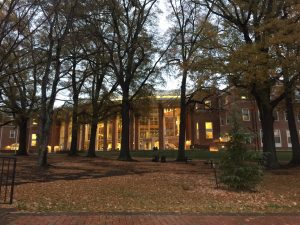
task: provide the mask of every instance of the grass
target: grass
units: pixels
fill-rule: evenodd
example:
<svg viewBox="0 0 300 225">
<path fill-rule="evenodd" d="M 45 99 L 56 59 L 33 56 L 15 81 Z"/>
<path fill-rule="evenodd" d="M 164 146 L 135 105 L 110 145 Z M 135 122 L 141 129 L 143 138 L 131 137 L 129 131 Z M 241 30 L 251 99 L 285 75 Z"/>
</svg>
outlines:
<svg viewBox="0 0 300 225">
<path fill-rule="evenodd" d="M 215 152 L 211 152 L 207 150 L 203 150 L 199 149 L 200 150 L 188 150 L 186 151 L 186 155 L 189 159 L 198 160 L 210 160 L 208 159 L 219 160 L 222 155 L 223 151 Z M 153 156 L 153 151 L 149 150 L 140 150 L 138 151 L 131 151 L 131 156 L 134 158 L 147 158 L 151 159 Z M 119 151 L 97 151 L 97 156 L 110 159 L 117 159 L 119 154 Z M 291 159 L 292 153 L 291 151 L 277 151 L 277 156 L 279 161 L 283 163 L 287 162 Z M 177 156 L 177 151 L 175 150 L 158 150 L 159 156 L 166 156 L 168 160 L 169 159 L 171 160 L 175 160 Z M 85 153 L 81 151 L 80 155 L 85 155 Z"/>
<path fill-rule="evenodd" d="M 186 156 L 191 159 L 203 159 L 201 160 L 210 159 L 217 159 L 221 156 L 219 152 L 211 152 L 207 150 L 187 150 L 186 152 Z M 138 151 L 131 151 L 131 156 L 134 158 L 149 158 L 149 159 L 153 157 L 153 151 L 147 150 L 140 150 Z M 118 157 L 119 153 L 118 151 L 97 151 L 97 155 L 104 158 L 116 159 Z M 177 156 L 177 151 L 175 150 L 158 150 L 159 157 L 160 156 L 166 156 L 167 158 L 168 159 L 175 160 Z M 86 153 L 80 153 L 83 155 Z"/>
<path fill-rule="evenodd" d="M 124 162 L 102 157 L 93 158 L 79 157 L 69 157 L 64 154 L 49 155 L 50 168 L 40 169 L 36 164 L 37 160 L 36 156 L 18 157 L 14 207 L 20 210 L 36 212 L 51 211 L 77 212 L 81 211 L 94 212 L 197 212 L 209 213 L 230 212 L 256 212 L 260 213 L 271 212 L 300 212 L 300 168 L 285 169 L 281 171 L 267 171 L 262 184 L 258 187 L 257 192 L 234 192 L 222 189 L 216 189 L 213 172 L 203 161 L 195 159 L 188 163 L 177 163 L 173 161 L 165 163 L 155 163 L 145 156 L 152 156 L 140 153 L 142 157 L 135 155 L 137 162 Z M 105 152 L 107 157 L 116 156 L 118 152 Z M 192 153 L 199 157 L 205 157 L 199 153 Z"/>
</svg>

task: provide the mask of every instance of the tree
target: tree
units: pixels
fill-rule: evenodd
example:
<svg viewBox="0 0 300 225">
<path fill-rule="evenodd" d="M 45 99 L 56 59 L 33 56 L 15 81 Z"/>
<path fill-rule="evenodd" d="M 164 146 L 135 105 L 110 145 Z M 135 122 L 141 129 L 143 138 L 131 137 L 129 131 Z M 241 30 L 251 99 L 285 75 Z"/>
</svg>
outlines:
<svg viewBox="0 0 300 225">
<path fill-rule="evenodd" d="M 281 15 L 276 23 L 272 23 L 268 24 L 269 30 L 272 26 L 272 29 L 278 29 L 277 34 L 270 38 L 270 43 L 272 43 L 272 48 L 277 61 L 278 68 L 283 76 L 280 81 L 283 85 L 285 96 L 285 106 L 289 128 L 292 147 L 292 158 L 289 164 L 296 165 L 300 165 L 300 146 L 297 128 L 294 111 L 295 95 L 299 81 L 300 76 L 299 55 L 300 48 L 299 33 L 300 32 L 299 15 L 300 4 L 290 4 L 294 2 L 286 1 L 285 0 L 283 9 Z"/>
<path fill-rule="evenodd" d="M 236 190 L 253 190 L 262 180 L 263 173 L 262 169 L 262 165 L 259 163 L 262 157 L 259 153 L 249 149 L 247 142 L 249 138 L 249 134 L 244 131 L 238 118 L 242 117 L 235 111 L 231 117 L 232 126 L 231 130 L 229 134 L 230 140 L 227 144 L 227 148 L 221 158 L 219 167 L 220 173 L 219 171 L 220 182 L 221 182 L 230 188 Z"/>
<path fill-rule="evenodd" d="M 158 0 L 138 0 L 134 1 L 128 0 L 114 0 L 105 2 L 107 9 L 104 13 L 105 18 L 110 17 L 110 21 L 105 21 L 102 17 L 104 27 L 107 27 L 107 33 L 99 33 L 100 39 L 110 59 L 110 66 L 120 86 L 122 97 L 121 109 L 122 125 L 121 152 L 120 150 L 119 160 L 131 160 L 129 145 L 129 132 L 131 101 L 137 96 L 139 92 L 147 83 L 156 71 L 157 62 L 162 58 L 159 56 L 157 61 L 153 63 L 153 60 L 157 51 L 154 45 L 155 41 L 153 31 L 153 22 L 155 18 L 155 4 Z"/>
<path fill-rule="evenodd" d="M 88 80 L 85 89 L 90 98 L 89 106 L 90 128 L 90 138 L 87 157 L 96 157 L 95 148 L 96 148 L 97 132 L 98 123 L 111 115 L 116 113 L 114 109 L 114 104 L 111 99 L 114 95 L 118 87 L 118 82 L 112 72 L 111 65 L 111 58 L 110 54 L 105 47 L 105 42 L 103 40 L 110 37 L 110 31 L 111 27 L 107 24 L 111 18 L 107 16 L 105 8 L 106 5 L 104 1 L 92 1 L 86 7 L 91 10 L 91 15 L 85 19 L 86 26 L 86 32 L 89 38 L 89 47 L 85 49 L 85 53 L 88 63 L 87 67 L 91 74 Z"/>
<path fill-rule="evenodd" d="M 37 106 L 38 97 L 37 96 L 37 91 L 39 67 L 37 61 L 34 50 L 32 52 L 33 46 L 30 44 L 28 44 L 29 49 L 23 46 L 22 49 L 14 52 L 14 57 L 10 57 L 15 63 L 11 64 L 7 72 L 6 68 L 3 72 L 10 75 L 4 78 L 2 83 L 0 84 L 1 90 L 0 95 L 1 111 L 13 115 L 14 121 L 17 126 L 19 130 L 19 147 L 17 153 L 19 155 L 27 155 L 27 140 L 28 136 L 27 134 L 28 124 Z M 25 53 L 29 51 L 29 54 Z"/>
<path fill-rule="evenodd" d="M 268 157 L 266 161 L 266 167 L 271 168 L 277 168 L 279 165 L 276 153 L 273 124 L 274 120 L 273 115 L 273 110 L 285 96 L 284 92 L 274 94 L 275 86 L 282 75 L 279 71 L 276 62 L 276 58 L 273 57 L 273 50 L 269 41 L 271 37 L 277 36 L 279 38 L 277 30 L 271 29 L 268 25 L 278 23 L 284 6 L 283 1 L 273 1 L 269 0 L 263 1 L 258 1 L 254 0 L 248 1 L 244 1 L 204 0 L 203 4 L 207 7 L 217 16 L 223 19 L 222 27 L 223 33 L 223 43 L 226 47 L 225 68 L 222 72 L 227 74 L 230 83 L 238 87 L 246 89 L 254 96 L 260 113 L 260 117 L 263 134 L 262 140 L 263 144 L 263 151 L 268 153 Z"/>
<path fill-rule="evenodd" d="M 0 7 L 0 15 L 1 19 L 0 26 L 0 84 L 1 89 L 0 94 L 0 98 L 1 110 L 7 114 L 12 114 L 15 122 L 19 130 L 19 147 L 17 153 L 19 155 L 27 155 L 27 128 L 29 120 L 36 106 L 37 96 L 36 97 L 39 68 L 39 64 L 34 50 L 35 44 L 32 37 L 38 27 L 40 27 L 41 23 L 36 22 L 33 27 L 34 20 L 32 19 L 37 15 L 37 10 L 35 6 L 35 1 L 29 3 L 26 1 L 4 1 Z"/>
<path fill-rule="evenodd" d="M 172 36 L 176 37 L 169 50 L 167 57 L 169 64 L 177 66 L 181 72 L 182 81 L 181 79 L 180 100 L 180 119 L 179 142 L 177 161 L 185 161 L 186 120 L 187 102 L 186 90 L 188 76 L 191 76 L 192 70 L 192 65 L 197 62 L 203 53 L 203 49 L 206 49 L 210 48 L 209 43 L 212 38 L 213 30 L 211 25 L 208 20 L 210 12 L 204 11 L 204 8 L 190 0 L 169 0 L 172 9 L 173 25 L 170 30 Z"/>
<path fill-rule="evenodd" d="M 89 41 L 85 34 L 86 31 L 80 22 L 77 19 L 75 23 L 72 28 L 72 33 L 68 36 L 68 40 L 66 45 L 67 51 L 69 54 L 69 59 L 68 61 L 70 69 L 69 72 L 69 80 L 65 86 L 71 86 L 70 93 L 72 97 L 72 126 L 71 143 L 69 155 L 73 156 L 77 155 L 78 134 L 79 126 L 79 122 L 78 118 L 79 114 L 80 95 L 82 91 L 84 84 L 88 78 L 92 74 L 88 68 L 88 55 L 86 55 L 86 51 L 87 45 Z"/>
<path fill-rule="evenodd" d="M 63 64 L 62 56 L 63 54 L 63 48 L 66 38 L 69 33 L 74 17 L 74 10 L 77 5 L 78 1 L 65 2 L 60 0 L 58 1 L 40 1 L 38 4 L 40 11 L 40 16 L 46 21 L 43 27 L 44 29 L 40 31 L 37 37 L 37 41 L 40 45 L 41 55 L 45 58 L 45 62 L 41 79 L 41 87 L 40 85 L 41 96 L 39 118 L 38 148 L 39 154 L 38 162 L 39 166 L 47 166 L 48 142 L 53 113 L 53 108 L 57 93 L 62 89 L 59 87 L 59 83 L 63 75 L 66 74 L 61 71 Z"/>
</svg>

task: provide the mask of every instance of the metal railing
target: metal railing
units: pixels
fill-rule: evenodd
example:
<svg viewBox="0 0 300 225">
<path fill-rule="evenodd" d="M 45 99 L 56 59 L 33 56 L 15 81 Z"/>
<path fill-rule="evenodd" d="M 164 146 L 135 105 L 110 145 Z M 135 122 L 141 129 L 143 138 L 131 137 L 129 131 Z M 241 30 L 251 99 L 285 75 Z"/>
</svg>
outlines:
<svg viewBox="0 0 300 225">
<path fill-rule="evenodd" d="M 217 167 L 218 163 L 213 161 L 214 160 L 209 160 L 205 162 L 204 163 L 208 165 L 209 165 L 212 170 L 213 170 L 215 181 L 216 188 L 219 188 L 219 183 L 217 171 Z"/>
<path fill-rule="evenodd" d="M 14 186 L 15 182 L 16 164 L 16 158 L 14 157 L 10 157 L 0 156 L 0 204 L 12 204 L 13 200 Z"/>
</svg>

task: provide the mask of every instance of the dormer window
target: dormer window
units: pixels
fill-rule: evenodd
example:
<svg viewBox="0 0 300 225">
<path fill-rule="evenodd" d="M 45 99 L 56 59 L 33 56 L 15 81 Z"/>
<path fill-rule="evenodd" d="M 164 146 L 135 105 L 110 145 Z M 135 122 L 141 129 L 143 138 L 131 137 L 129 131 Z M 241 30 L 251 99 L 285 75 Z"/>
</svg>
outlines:
<svg viewBox="0 0 300 225">
<path fill-rule="evenodd" d="M 211 100 L 207 100 L 203 103 L 205 104 L 205 109 L 211 109 Z"/>
</svg>

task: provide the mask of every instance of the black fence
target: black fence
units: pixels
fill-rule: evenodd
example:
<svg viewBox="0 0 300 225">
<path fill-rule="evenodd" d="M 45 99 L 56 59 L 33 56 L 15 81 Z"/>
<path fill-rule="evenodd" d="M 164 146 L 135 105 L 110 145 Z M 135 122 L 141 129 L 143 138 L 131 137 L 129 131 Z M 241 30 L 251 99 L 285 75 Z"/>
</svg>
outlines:
<svg viewBox="0 0 300 225">
<path fill-rule="evenodd" d="M 216 188 L 219 188 L 220 185 L 219 184 L 218 176 L 217 171 L 217 167 L 218 163 L 213 161 L 214 160 L 209 160 L 203 163 L 207 164 L 205 165 L 209 165 L 212 170 L 213 170 L 215 182 Z"/>
<path fill-rule="evenodd" d="M 12 204 L 13 200 L 14 186 L 15 181 L 16 165 L 16 158 L 14 157 L 4 157 L 0 156 L 0 204 Z"/>
</svg>

